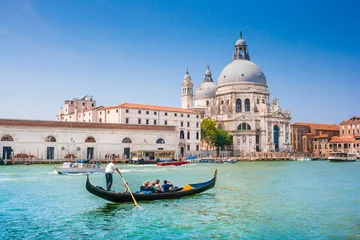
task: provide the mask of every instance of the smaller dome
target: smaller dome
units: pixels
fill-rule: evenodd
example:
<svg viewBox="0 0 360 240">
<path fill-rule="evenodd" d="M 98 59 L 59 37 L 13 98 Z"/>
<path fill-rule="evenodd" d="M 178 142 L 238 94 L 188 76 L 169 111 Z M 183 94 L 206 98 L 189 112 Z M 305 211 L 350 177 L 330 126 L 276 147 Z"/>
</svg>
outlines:
<svg viewBox="0 0 360 240">
<path fill-rule="evenodd" d="M 238 39 L 235 44 L 235 46 L 241 46 L 246 45 L 246 42 L 242 39 Z"/>
<path fill-rule="evenodd" d="M 188 71 L 186 71 L 186 74 L 184 76 L 184 81 L 191 81 L 191 76 L 190 76 Z"/>
<path fill-rule="evenodd" d="M 206 82 L 202 82 L 197 88 L 195 92 L 195 100 L 208 99 L 209 99 L 214 97 L 217 89 L 217 85 L 215 82 L 211 81 L 204 81 Z"/>
</svg>

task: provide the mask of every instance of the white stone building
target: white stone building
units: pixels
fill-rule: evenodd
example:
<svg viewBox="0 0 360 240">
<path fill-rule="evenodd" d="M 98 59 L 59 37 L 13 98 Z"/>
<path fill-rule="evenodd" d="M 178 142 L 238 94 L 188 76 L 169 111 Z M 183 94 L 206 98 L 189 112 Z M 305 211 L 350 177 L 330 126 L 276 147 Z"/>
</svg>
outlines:
<svg viewBox="0 0 360 240">
<path fill-rule="evenodd" d="M 233 137 L 233 145 L 227 150 L 233 150 L 234 154 L 260 151 L 264 152 L 275 151 L 290 151 L 291 146 L 290 141 L 290 111 L 286 111 L 281 108 L 279 104 L 279 100 L 274 98 L 269 99 L 270 94 L 267 83 L 266 77 L 262 71 L 255 63 L 251 62 L 246 43 L 240 33 L 240 39 L 236 40 L 232 61 L 222 71 L 219 76 L 217 84 L 213 81 L 211 72 L 209 67 L 206 69 L 204 81 L 197 88 L 193 96 L 191 78 L 188 71 L 184 78 L 182 96 L 182 107 L 200 112 L 206 118 L 210 118 L 216 121 L 218 128 L 228 131 Z"/>
<path fill-rule="evenodd" d="M 175 150 L 178 156 L 197 155 L 201 153 L 200 144 L 200 123 L 202 118 L 198 112 L 190 109 L 177 108 L 171 107 L 148 105 L 141 104 L 125 103 L 114 106 L 96 106 L 96 102 L 92 97 L 86 96 L 80 99 L 75 98 L 71 100 L 66 100 L 63 108 L 60 108 L 60 112 L 57 116 L 57 121 L 74 122 L 109 123 L 116 124 L 127 124 L 151 126 L 174 126 L 177 138 L 176 141 L 176 147 L 171 150 Z"/>
<path fill-rule="evenodd" d="M 0 119 L 0 146 L 2 150 L 0 153 L 0 158 L 8 159 L 12 158 L 19 159 L 27 159 L 35 157 L 37 159 L 67 159 L 74 158 L 103 160 L 114 155 L 123 159 L 124 153 L 128 159 L 131 151 L 136 150 L 174 150 L 178 148 L 177 141 L 178 136 L 174 126 L 145 125 L 125 124 L 110 124 L 69 122 L 49 121 L 27 120 L 18 120 Z"/>
</svg>

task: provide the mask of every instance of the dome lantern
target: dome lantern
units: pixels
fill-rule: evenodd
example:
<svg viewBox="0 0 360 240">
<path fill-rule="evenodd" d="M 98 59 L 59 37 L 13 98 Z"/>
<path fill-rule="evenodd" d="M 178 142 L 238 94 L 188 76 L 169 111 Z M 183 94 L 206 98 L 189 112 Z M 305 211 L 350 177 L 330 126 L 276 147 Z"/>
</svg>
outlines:
<svg viewBox="0 0 360 240">
<path fill-rule="evenodd" d="M 211 73 L 209 65 L 208 64 L 206 71 L 204 75 L 205 75 L 204 80 L 204 82 L 213 82 L 212 75 L 212 73 Z"/>
<path fill-rule="evenodd" d="M 247 51 L 247 47 L 246 43 L 242 38 L 242 32 L 240 32 L 240 36 L 238 40 L 236 41 L 235 45 L 235 49 L 233 57 L 233 60 L 239 59 L 250 60 L 250 57 L 248 52 Z"/>
</svg>

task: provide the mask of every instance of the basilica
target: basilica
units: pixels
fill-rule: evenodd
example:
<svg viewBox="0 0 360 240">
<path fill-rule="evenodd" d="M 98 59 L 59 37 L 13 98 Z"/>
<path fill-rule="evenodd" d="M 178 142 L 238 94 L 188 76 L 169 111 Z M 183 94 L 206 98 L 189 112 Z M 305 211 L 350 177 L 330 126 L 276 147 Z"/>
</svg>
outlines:
<svg viewBox="0 0 360 240">
<path fill-rule="evenodd" d="M 182 85 L 182 108 L 191 109 L 202 113 L 203 118 L 209 118 L 215 120 L 219 129 L 226 130 L 233 138 L 233 143 L 228 150 L 232 150 L 234 155 L 240 153 L 259 152 L 282 151 L 291 151 L 290 134 L 290 111 L 282 109 L 279 104 L 279 100 L 273 97 L 270 99 L 270 95 L 265 74 L 256 64 L 251 61 L 246 42 L 242 38 L 241 32 L 240 37 L 235 44 L 231 62 L 225 67 L 219 75 L 217 82 L 214 82 L 209 66 L 206 69 L 203 82 L 193 91 L 194 86 L 190 75 L 187 70 Z"/>
</svg>

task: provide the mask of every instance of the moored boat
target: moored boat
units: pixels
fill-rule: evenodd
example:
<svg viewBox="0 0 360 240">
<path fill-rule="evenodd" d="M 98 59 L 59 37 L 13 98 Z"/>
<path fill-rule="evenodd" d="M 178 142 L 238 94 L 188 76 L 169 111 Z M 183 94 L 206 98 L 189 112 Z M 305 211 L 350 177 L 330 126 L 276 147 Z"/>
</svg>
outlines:
<svg viewBox="0 0 360 240">
<path fill-rule="evenodd" d="M 356 157 L 356 153 L 348 153 L 334 152 L 329 154 L 328 160 L 330 160 L 330 162 L 355 162 L 357 158 Z"/>
<path fill-rule="evenodd" d="M 87 163 L 81 162 L 72 163 L 70 162 L 65 162 L 61 165 L 63 166 L 58 166 L 54 167 L 54 170 L 59 174 L 70 174 L 89 173 L 101 173 L 105 172 L 105 169 L 100 166 L 101 165 Z"/>
<path fill-rule="evenodd" d="M 213 178 L 209 181 L 201 183 L 188 184 L 180 188 L 175 189 L 167 192 L 159 193 L 146 194 L 138 193 L 131 193 L 137 201 L 149 201 L 167 199 L 176 199 L 197 194 L 213 188 L 215 186 L 217 175 L 217 170 L 215 170 Z M 87 175 L 86 188 L 92 194 L 109 201 L 114 202 L 133 202 L 132 196 L 128 193 L 124 193 L 108 191 L 99 186 L 95 186 L 91 184 L 89 179 L 89 175 Z"/>
<path fill-rule="evenodd" d="M 160 166 L 177 166 L 184 165 L 189 163 L 189 161 L 173 161 L 169 162 L 159 162 L 155 165 Z"/>
</svg>

